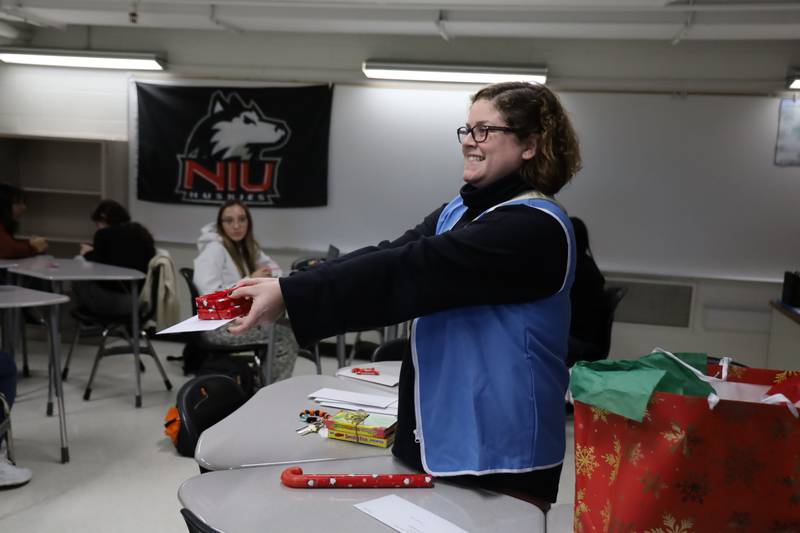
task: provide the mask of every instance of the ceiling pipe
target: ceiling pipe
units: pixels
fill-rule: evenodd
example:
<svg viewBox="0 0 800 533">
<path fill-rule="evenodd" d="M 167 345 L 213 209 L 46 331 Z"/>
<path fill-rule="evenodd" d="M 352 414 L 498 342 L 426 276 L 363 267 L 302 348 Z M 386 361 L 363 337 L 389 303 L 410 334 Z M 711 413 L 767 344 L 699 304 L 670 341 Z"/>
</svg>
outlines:
<svg viewBox="0 0 800 533">
<path fill-rule="evenodd" d="M 671 42 L 671 46 L 676 46 L 686 36 L 694 23 L 695 13 L 696 12 L 692 11 L 688 13 L 687 18 L 683 26 L 673 38 Z M 689 0 L 689 6 L 693 5 L 694 0 Z"/>
<path fill-rule="evenodd" d="M 214 24 L 226 30 L 241 34 L 244 33 L 244 29 L 240 28 L 218 18 L 216 14 L 216 5 L 211 3 L 210 8 L 209 20 Z"/>
<path fill-rule="evenodd" d="M 439 10 L 437 16 L 435 23 L 438 32 L 444 41 L 448 42 L 451 40 L 451 36 L 448 32 L 445 26 L 445 21 L 444 14 L 443 10 Z"/>
<path fill-rule="evenodd" d="M 756 11 L 765 12 L 800 11 L 800 3 L 734 3 L 694 4 L 673 2 L 659 6 L 612 6 L 594 5 L 589 2 L 580 6 L 499 4 L 467 5 L 454 3 L 446 5 L 447 10 L 494 11 L 541 12 L 582 12 L 586 13 L 641 12 L 650 13 L 667 12 L 734 12 L 741 11 L 745 12 Z M 224 7 L 278 7 L 285 8 L 296 7 L 314 8 L 391 9 L 396 10 L 400 9 L 415 10 L 436 8 L 430 4 L 420 3 L 384 2 L 378 3 L 337 1 L 329 2 L 317 0 L 306 1 L 302 0 L 266 2 L 262 0 L 227 0 Z M 191 5 L 195 6 L 214 5 L 216 0 L 170 0 L 166 3 L 177 5 Z"/>
</svg>

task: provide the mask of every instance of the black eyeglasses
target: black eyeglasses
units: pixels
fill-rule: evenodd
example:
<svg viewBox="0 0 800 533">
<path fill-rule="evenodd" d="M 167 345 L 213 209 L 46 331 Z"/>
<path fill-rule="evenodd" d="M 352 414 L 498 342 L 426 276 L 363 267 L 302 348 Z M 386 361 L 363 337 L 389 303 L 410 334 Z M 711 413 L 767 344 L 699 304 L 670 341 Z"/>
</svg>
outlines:
<svg viewBox="0 0 800 533">
<path fill-rule="evenodd" d="M 493 131 L 512 132 L 518 131 L 514 128 L 501 126 L 477 125 L 470 128 L 465 126 L 459 127 L 457 130 L 457 135 L 459 141 L 462 145 L 467 136 L 471 134 L 476 143 L 480 143 L 485 142 L 488 137 L 489 132 Z"/>
</svg>

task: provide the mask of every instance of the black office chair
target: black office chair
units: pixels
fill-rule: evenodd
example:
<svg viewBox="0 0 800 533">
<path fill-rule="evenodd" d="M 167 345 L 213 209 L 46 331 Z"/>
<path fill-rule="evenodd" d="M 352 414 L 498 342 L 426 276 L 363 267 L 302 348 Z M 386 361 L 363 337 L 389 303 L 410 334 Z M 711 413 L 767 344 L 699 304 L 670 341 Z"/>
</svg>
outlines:
<svg viewBox="0 0 800 533">
<path fill-rule="evenodd" d="M 205 341 L 202 336 L 197 335 L 194 340 L 198 349 L 207 352 L 218 355 L 229 355 L 235 353 L 240 353 L 253 352 L 254 356 L 254 361 L 257 367 L 262 367 L 262 362 L 268 361 L 268 352 L 269 346 L 262 343 L 233 346 L 215 344 Z M 195 298 L 200 295 L 198 290 L 194 283 L 193 279 L 194 269 L 185 267 L 179 269 L 179 273 L 184 279 L 187 285 L 191 299 L 191 306 L 193 314 L 197 314 L 197 310 Z M 317 375 L 322 373 L 321 363 L 318 350 L 312 353 L 302 349 L 297 353 L 313 362 L 316 364 Z M 271 378 L 271 369 L 267 369 L 261 368 L 259 374 L 263 380 L 262 385 L 267 385 Z"/>
<path fill-rule="evenodd" d="M 605 359 L 610 355 L 611 336 L 615 312 L 617 307 L 628 291 L 626 287 L 607 286 L 604 290 L 604 298 L 602 307 L 599 313 L 598 320 L 603 320 L 602 335 L 596 342 L 588 342 L 570 336 L 567 360 L 567 366 L 571 367 L 576 361 L 595 361 Z"/>
<path fill-rule="evenodd" d="M 404 353 L 408 350 L 408 346 L 410 341 L 408 338 L 397 338 L 383 343 L 376 348 L 372 355 L 372 362 L 395 361 L 402 361 Z"/>
<path fill-rule="evenodd" d="M 606 319 L 606 326 L 603 337 L 600 345 L 601 349 L 602 359 L 607 358 L 610 353 L 613 322 L 616 309 L 628 291 L 628 287 L 612 286 L 607 286 L 604 290 L 604 307 Z"/>
<path fill-rule="evenodd" d="M 140 306 L 139 314 L 140 331 L 136 332 L 131 331 L 131 315 L 112 316 L 95 314 L 86 309 L 80 308 L 71 309 L 70 313 L 76 321 L 76 329 L 72 344 L 62 373 L 63 379 L 67 377 L 72 354 L 78 342 L 81 333 L 101 331 L 101 342 L 97 352 L 83 397 L 86 402 L 91 398 L 92 386 L 101 359 L 108 356 L 133 353 L 134 342 L 140 343 L 144 340 L 144 344 L 139 346 L 140 354 L 150 355 L 153 359 L 165 384 L 166 390 L 172 390 L 172 385 L 144 328 L 145 323 L 154 318 L 156 308 L 155 304 L 158 300 L 158 288 L 163 266 L 154 266 L 147 275 L 151 278 L 150 289 L 150 306 Z M 141 407 L 140 375 L 142 368 L 141 363 L 136 368 L 137 393 L 135 399 L 135 407 Z M 120 346 L 106 347 L 109 337 L 123 339 L 127 344 Z"/>
</svg>

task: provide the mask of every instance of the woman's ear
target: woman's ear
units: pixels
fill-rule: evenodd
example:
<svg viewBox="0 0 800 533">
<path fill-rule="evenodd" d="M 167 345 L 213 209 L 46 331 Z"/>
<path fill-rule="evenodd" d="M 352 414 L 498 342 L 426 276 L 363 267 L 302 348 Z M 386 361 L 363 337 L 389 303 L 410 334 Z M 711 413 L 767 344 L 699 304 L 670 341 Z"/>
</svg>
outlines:
<svg viewBox="0 0 800 533">
<path fill-rule="evenodd" d="M 522 154 L 522 158 L 525 160 L 529 160 L 533 159 L 537 152 L 538 142 L 539 138 L 539 134 L 531 134 L 528 138 L 524 143 L 525 149 Z"/>
</svg>

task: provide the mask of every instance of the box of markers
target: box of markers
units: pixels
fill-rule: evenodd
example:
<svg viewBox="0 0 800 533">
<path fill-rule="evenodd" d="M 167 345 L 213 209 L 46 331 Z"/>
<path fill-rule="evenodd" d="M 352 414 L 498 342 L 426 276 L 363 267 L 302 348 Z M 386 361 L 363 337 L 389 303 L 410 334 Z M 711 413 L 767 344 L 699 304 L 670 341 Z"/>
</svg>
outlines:
<svg viewBox="0 0 800 533">
<path fill-rule="evenodd" d="M 330 418 L 325 420 L 325 424 L 329 431 L 337 431 L 368 436 L 372 438 L 385 439 L 389 438 L 394 433 L 397 421 L 397 417 L 392 415 L 369 413 L 362 411 L 341 411 Z"/>
<path fill-rule="evenodd" d="M 394 434 L 393 433 L 384 438 L 372 436 L 359 431 L 358 433 L 354 432 L 346 431 L 328 428 L 328 438 L 331 439 L 364 444 L 385 448 L 386 448 L 392 445 L 394 438 Z"/>
</svg>

